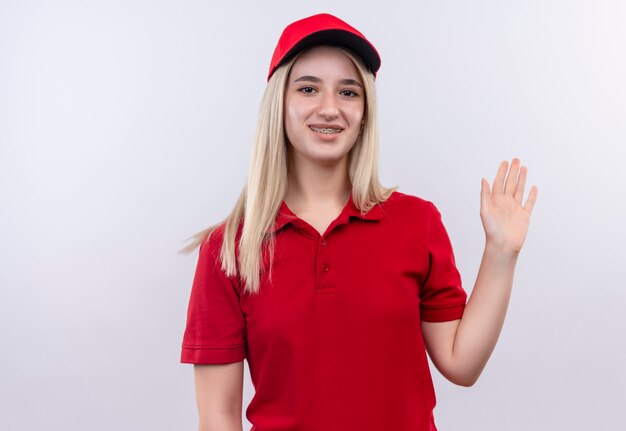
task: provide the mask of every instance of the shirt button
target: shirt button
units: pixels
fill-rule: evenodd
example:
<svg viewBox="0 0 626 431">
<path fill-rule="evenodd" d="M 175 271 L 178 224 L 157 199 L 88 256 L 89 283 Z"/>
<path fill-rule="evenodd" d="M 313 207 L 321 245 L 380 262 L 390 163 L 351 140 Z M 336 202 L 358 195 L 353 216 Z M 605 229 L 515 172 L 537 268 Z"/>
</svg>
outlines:
<svg viewBox="0 0 626 431">
<path fill-rule="evenodd" d="M 328 272 L 329 268 L 329 265 L 325 263 L 324 265 L 323 263 L 322 269 L 324 272 Z"/>
<path fill-rule="evenodd" d="M 321 244 L 321 246 L 325 247 L 327 244 L 325 239 L 322 239 Z"/>
</svg>

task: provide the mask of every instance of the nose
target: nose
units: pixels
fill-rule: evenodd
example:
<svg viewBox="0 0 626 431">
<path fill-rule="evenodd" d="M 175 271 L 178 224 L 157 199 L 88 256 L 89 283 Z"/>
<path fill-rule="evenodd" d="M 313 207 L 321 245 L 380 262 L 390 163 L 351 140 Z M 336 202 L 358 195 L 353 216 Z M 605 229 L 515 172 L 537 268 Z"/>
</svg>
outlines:
<svg viewBox="0 0 626 431">
<path fill-rule="evenodd" d="M 335 118 L 339 116 L 339 110 L 336 98 L 336 95 L 331 92 L 326 92 L 320 100 L 320 104 L 318 112 L 320 116 L 321 116 L 328 120 Z"/>
</svg>

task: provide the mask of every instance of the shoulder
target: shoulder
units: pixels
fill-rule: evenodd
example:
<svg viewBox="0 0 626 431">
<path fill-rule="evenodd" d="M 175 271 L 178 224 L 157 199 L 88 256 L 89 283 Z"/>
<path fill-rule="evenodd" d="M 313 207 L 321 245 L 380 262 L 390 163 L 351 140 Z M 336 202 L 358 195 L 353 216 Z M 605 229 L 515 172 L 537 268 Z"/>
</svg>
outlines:
<svg viewBox="0 0 626 431">
<path fill-rule="evenodd" d="M 381 204 L 387 212 L 404 214 L 409 216 L 422 215 L 420 214 L 427 215 L 435 208 L 436 209 L 435 205 L 430 201 L 421 197 L 402 192 L 396 190 L 390 195 L 388 199 Z"/>
<path fill-rule="evenodd" d="M 437 206 L 431 201 L 418 196 L 396 191 L 395 190 L 383 204 L 382 202 L 386 220 L 385 224 L 389 229 L 396 230 L 400 230 L 405 238 L 429 238 L 437 241 L 448 237 L 447 231 L 444 225 L 442 215 Z"/>
<path fill-rule="evenodd" d="M 206 253 L 207 251 L 220 249 L 222 245 L 224 236 L 225 222 L 221 222 L 213 226 L 210 229 L 202 242 L 200 246 L 200 251 Z"/>
<path fill-rule="evenodd" d="M 433 202 L 422 197 L 402 192 L 396 190 L 383 202 L 380 205 L 383 215 L 383 222 L 381 226 L 393 232 L 401 231 L 404 236 L 412 238 L 425 236 L 433 220 L 437 215 L 437 210 Z"/>
<path fill-rule="evenodd" d="M 220 254 L 223 241 L 224 231 L 224 224 L 217 224 L 208 229 L 205 237 L 200 244 L 198 252 L 198 265 L 201 265 L 206 268 L 212 267 L 214 271 L 220 263 Z"/>
<path fill-rule="evenodd" d="M 239 270 L 239 264 L 238 260 L 239 254 L 239 245 L 238 243 L 241 230 L 241 223 L 238 227 L 237 233 L 233 244 L 229 247 L 223 250 L 224 242 L 229 236 L 227 235 L 226 222 L 223 221 L 213 226 L 212 226 L 207 235 L 200 245 L 198 259 L 200 264 L 206 269 L 210 268 L 212 272 L 221 274 L 221 277 L 228 278 L 232 282 L 239 287 L 239 282 L 238 278 Z M 236 254 L 232 255 L 233 245 Z"/>
<path fill-rule="evenodd" d="M 213 251 L 220 250 L 224 241 L 226 228 L 226 219 L 208 228 L 207 230 L 207 234 L 200 246 L 200 250 L 204 249 Z M 235 244 L 238 245 L 239 240 L 241 236 L 243 227 L 243 222 L 239 222 L 235 236 Z"/>
</svg>

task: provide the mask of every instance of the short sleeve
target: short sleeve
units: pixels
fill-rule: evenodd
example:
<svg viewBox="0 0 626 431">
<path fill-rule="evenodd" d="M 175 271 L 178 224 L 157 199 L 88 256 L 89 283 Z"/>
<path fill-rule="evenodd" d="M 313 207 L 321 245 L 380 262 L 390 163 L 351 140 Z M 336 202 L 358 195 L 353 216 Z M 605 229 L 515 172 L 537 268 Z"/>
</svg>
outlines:
<svg viewBox="0 0 626 431">
<path fill-rule="evenodd" d="M 220 243 L 218 232 L 214 232 L 209 239 L 203 242 L 200 248 L 198 261 L 193 282 L 188 306 L 186 327 L 183 338 L 181 358 L 181 363 L 204 364 L 222 364 L 241 361 L 245 358 L 246 321 L 239 302 L 239 294 L 235 282 L 222 271 L 219 259 Z"/>
<path fill-rule="evenodd" d="M 453 249 L 449 236 L 443 224 L 441 215 L 434 204 L 430 201 L 428 223 L 428 253 L 429 269 L 426 277 L 420 289 L 421 315 L 421 320 L 433 322 L 456 320 L 462 317 L 467 299 L 467 295 L 462 286 L 461 277 L 456 265 Z"/>
</svg>

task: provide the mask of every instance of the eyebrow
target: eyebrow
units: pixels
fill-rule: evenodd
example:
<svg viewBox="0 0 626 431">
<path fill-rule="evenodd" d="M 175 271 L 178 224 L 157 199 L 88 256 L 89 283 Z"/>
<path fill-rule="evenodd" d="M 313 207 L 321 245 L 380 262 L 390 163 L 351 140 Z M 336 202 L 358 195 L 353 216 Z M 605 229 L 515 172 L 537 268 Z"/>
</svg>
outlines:
<svg viewBox="0 0 626 431">
<path fill-rule="evenodd" d="M 298 78 L 294 80 L 294 82 L 307 81 L 316 83 L 320 83 L 323 81 L 319 78 L 314 76 L 305 75 Z M 357 81 L 353 79 L 343 79 L 338 82 L 343 85 L 352 85 L 357 86 L 362 88 L 362 85 Z"/>
</svg>

